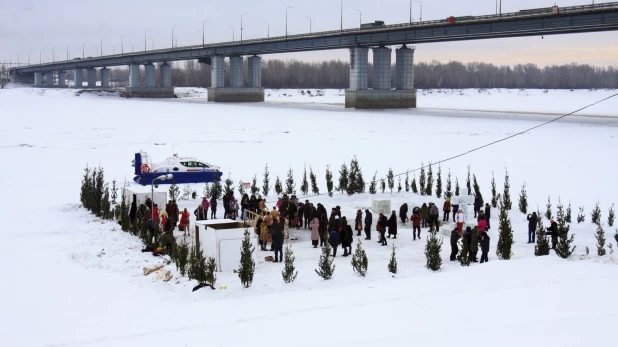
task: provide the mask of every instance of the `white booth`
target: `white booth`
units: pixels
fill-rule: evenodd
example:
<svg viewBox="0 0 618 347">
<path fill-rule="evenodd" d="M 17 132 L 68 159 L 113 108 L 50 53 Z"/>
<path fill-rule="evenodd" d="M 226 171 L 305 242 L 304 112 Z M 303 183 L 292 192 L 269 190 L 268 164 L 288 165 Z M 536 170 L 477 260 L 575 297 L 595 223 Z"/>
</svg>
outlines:
<svg viewBox="0 0 618 347">
<path fill-rule="evenodd" d="M 372 200 L 372 207 L 371 211 L 377 214 L 382 213 L 387 216 L 390 216 L 392 211 L 391 208 L 391 201 L 389 200 Z"/>
<path fill-rule="evenodd" d="M 242 242 L 244 238 L 245 228 L 243 223 L 228 219 L 205 220 L 196 221 L 193 236 L 194 245 L 199 242 L 200 251 L 201 249 L 205 257 L 215 257 L 218 272 L 223 272 L 232 271 L 239 268 Z M 250 239 L 254 248 L 253 257 L 257 266 L 258 255 L 257 251 L 258 241 L 257 237 L 252 227 L 249 227 Z"/>
<path fill-rule="evenodd" d="M 135 199 L 138 207 L 141 204 L 145 203 L 147 198 L 150 198 L 154 203 L 158 205 L 159 211 L 164 211 L 167 203 L 167 189 L 159 188 L 154 188 L 154 197 L 151 186 L 131 185 L 124 188 L 124 193 L 125 199 L 127 206 L 130 206 L 133 200 Z"/>
</svg>

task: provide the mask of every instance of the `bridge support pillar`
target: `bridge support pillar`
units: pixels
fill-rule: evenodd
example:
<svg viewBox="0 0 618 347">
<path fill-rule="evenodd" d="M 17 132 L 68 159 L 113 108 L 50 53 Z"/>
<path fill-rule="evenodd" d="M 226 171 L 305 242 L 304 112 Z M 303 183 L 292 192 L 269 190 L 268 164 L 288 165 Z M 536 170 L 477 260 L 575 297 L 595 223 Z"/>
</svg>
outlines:
<svg viewBox="0 0 618 347">
<path fill-rule="evenodd" d="M 101 86 L 103 88 L 109 88 L 109 69 L 108 69 L 104 67 L 100 70 Z"/>
<path fill-rule="evenodd" d="M 150 63 L 146 64 L 145 65 L 145 87 L 148 88 L 154 88 L 156 87 L 155 78 L 155 68 L 154 64 Z"/>
<path fill-rule="evenodd" d="M 166 62 L 159 66 L 160 70 L 160 79 L 161 87 L 171 87 L 171 65 Z"/>
<path fill-rule="evenodd" d="M 225 87 L 224 82 L 225 73 L 224 68 L 224 57 L 220 56 L 214 56 L 211 60 L 211 88 L 221 88 Z"/>
<path fill-rule="evenodd" d="M 66 75 L 64 71 L 59 71 L 58 74 L 58 86 L 62 88 L 64 88 L 66 85 L 65 80 L 66 82 Z"/>
<path fill-rule="evenodd" d="M 52 72 L 47 72 L 46 83 L 47 87 L 51 87 L 50 88 L 54 86 L 54 73 Z"/>
<path fill-rule="evenodd" d="M 86 68 L 87 74 L 88 89 L 89 88 L 95 88 L 96 86 L 96 79 L 97 81 L 96 74 L 96 70 L 93 68 L 88 68 L 87 70 Z"/>
<path fill-rule="evenodd" d="M 396 51 L 397 90 L 392 90 L 391 79 L 391 49 L 383 47 L 373 49 L 374 66 L 373 73 L 373 89 L 367 89 L 367 79 L 359 63 L 367 62 L 366 53 L 363 57 L 359 47 L 351 50 L 350 88 L 345 91 L 345 108 L 370 109 L 403 108 L 416 108 L 416 92 L 413 88 L 413 58 L 414 50 L 404 46 Z"/>
<path fill-rule="evenodd" d="M 248 74 L 247 87 L 252 88 L 261 88 L 261 57 L 256 56 L 248 57 Z"/>
<path fill-rule="evenodd" d="M 81 69 L 75 69 L 73 74 L 74 78 L 74 88 L 82 88 L 83 86 L 83 70 Z"/>
<path fill-rule="evenodd" d="M 139 87 L 140 85 L 140 81 L 139 72 L 140 66 L 136 64 L 131 64 L 129 67 L 129 87 Z"/>
<path fill-rule="evenodd" d="M 225 88 L 223 84 L 223 67 L 224 57 L 214 57 L 211 59 L 212 63 L 212 87 L 208 89 L 208 101 L 215 102 L 264 102 L 264 91 L 261 87 L 261 61 L 259 57 L 251 57 L 256 59 L 250 60 L 249 66 L 253 65 L 250 69 L 253 76 L 253 80 L 249 82 L 247 87 L 244 87 L 244 70 L 243 57 L 238 56 L 230 57 L 230 87 Z M 260 86 L 253 86 L 259 83 Z"/>
<path fill-rule="evenodd" d="M 366 90 L 368 87 L 368 48 L 362 47 L 350 48 L 350 90 Z"/>
<path fill-rule="evenodd" d="M 34 86 L 37 87 L 41 87 L 42 85 L 42 73 L 40 72 L 35 72 L 34 75 Z"/>
</svg>

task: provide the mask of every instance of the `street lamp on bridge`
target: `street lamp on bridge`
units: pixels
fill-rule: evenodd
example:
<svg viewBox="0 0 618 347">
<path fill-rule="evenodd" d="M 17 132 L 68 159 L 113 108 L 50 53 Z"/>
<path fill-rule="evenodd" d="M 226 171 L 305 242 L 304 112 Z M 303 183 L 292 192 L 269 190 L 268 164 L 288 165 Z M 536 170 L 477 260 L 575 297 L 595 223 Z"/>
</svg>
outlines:
<svg viewBox="0 0 618 347">
<path fill-rule="evenodd" d="M 82 48 L 82 59 L 86 58 L 85 57 L 85 43 L 89 42 L 87 41 L 83 41 Z"/>
<path fill-rule="evenodd" d="M 103 54 L 103 50 L 102 45 L 104 39 L 106 39 L 104 36 L 102 39 L 101 37 L 100 44 L 100 56 L 104 55 Z"/>
<path fill-rule="evenodd" d="M 68 62 L 69 58 L 69 46 L 71 46 L 69 43 L 67 46 L 67 52 L 66 50 L 67 55 L 67 59 L 66 59 Z"/>
<path fill-rule="evenodd" d="M 359 28 L 361 27 L 362 23 L 362 11 L 357 9 L 353 9 L 358 12 L 359 12 Z"/>
<path fill-rule="evenodd" d="M 147 51 L 147 32 L 151 32 L 151 30 L 146 30 L 145 33 L 144 38 L 145 36 L 144 47 L 145 48 L 144 51 Z"/>
<path fill-rule="evenodd" d="M 269 38 L 269 23 L 264 21 L 262 22 L 267 25 L 267 38 Z"/>
<path fill-rule="evenodd" d="M 311 23 L 312 21 L 310 16 L 304 16 L 309 19 L 310 27 L 310 33 L 312 33 L 312 23 Z"/>
<path fill-rule="evenodd" d="M 202 23 L 202 44 L 204 47 L 205 43 L 205 36 L 204 31 L 205 33 L 204 23 L 209 21 L 211 20 L 203 20 Z"/>
<path fill-rule="evenodd" d="M 422 10 L 423 4 L 420 2 L 416 0 L 413 1 L 421 5 L 420 8 L 420 14 L 419 21 L 422 22 Z"/>
<path fill-rule="evenodd" d="M 233 33 L 233 41 L 232 42 L 236 41 L 235 40 L 235 29 L 231 26 L 227 26 L 232 29 Z"/>
<path fill-rule="evenodd" d="M 121 56 L 123 53 L 123 37 L 128 35 L 129 34 L 124 34 L 122 35 L 121 36 Z"/>
<path fill-rule="evenodd" d="M 286 30 L 285 35 L 287 38 L 288 34 L 288 9 L 295 7 L 293 6 L 289 6 L 287 7 L 286 8 L 286 24 L 285 28 Z"/>
<path fill-rule="evenodd" d="M 243 38 L 243 17 L 246 15 L 248 15 L 248 13 L 245 13 L 241 15 L 241 29 L 240 42 L 242 42 Z"/>
<path fill-rule="evenodd" d="M 172 28 L 172 48 L 174 48 L 174 28 L 180 25 L 173 25 Z"/>
</svg>

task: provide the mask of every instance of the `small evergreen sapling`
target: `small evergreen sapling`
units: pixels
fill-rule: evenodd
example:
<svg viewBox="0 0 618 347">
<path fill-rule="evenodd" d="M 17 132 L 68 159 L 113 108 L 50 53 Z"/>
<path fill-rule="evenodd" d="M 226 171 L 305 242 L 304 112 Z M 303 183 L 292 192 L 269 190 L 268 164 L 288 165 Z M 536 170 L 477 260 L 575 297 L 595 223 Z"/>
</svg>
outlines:
<svg viewBox="0 0 618 347">
<path fill-rule="evenodd" d="M 211 190 L 210 183 L 205 183 L 205 185 L 203 189 L 203 196 L 210 198 L 212 195 Z"/>
<path fill-rule="evenodd" d="M 441 254 L 441 249 L 443 242 L 443 238 L 438 238 L 436 233 L 432 226 L 429 234 L 425 248 L 425 253 L 427 261 L 426 266 L 429 270 L 430 268 L 433 272 L 439 270 L 442 264 Z"/>
<path fill-rule="evenodd" d="M 483 206 L 484 202 L 484 200 L 478 183 L 475 174 L 473 174 L 473 187 L 475 196 L 480 200 L 481 206 Z"/>
<path fill-rule="evenodd" d="M 439 198 L 443 197 L 442 196 L 442 186 L 441 169 L 441 165 L 439 165 L 436 181 L 436 196 Z"/>
<path fill-rule="evenodd" d="M 498 203 L 496 186 L 495 179 L 493 171 L 492 172 L 492 179 L 491 183 L 492 197 L 491 203 L 492 207 L 496 208 Z"/>
<path fill-rule="evenodd" d="M 368 267 L 368 259 L 365 251 L 362 247 L 362 243 L 359 237 L 357 244 L 355 252 L 351 260 L 351 264 L 353 268 L 354 272 L 358 273 L 360 276 L 365 277 Z"/>
<path fill-rule="evenodd" d="M 381 178 L 380 188 L 381 186 L 381 192 L 384 193 L 386 189 L 386 183 L 383 178 L 382 180 Z"/>
<path fill-rule="evenodd" d="M 611 228 L 614 224 L 615 220 L 615 215 L 614 204 L 612 204 L 609 210 L 608 217 L 608 224 Z"/>
<path fill-rule="evenodd" d="M 255 247 L 251 243 L 249 228 L 245 228 L 244 237 L 241 247 L 241 253 L 240 264 L 239 269 L 233 271 L 238 274 L 238 275 L 244 288 L 250 287 L 252 283 L 255 271 L 255 262 L 252 255 L 255 249 Z"/>
<path fill-rule="evenodd" d="M 412 183 L 411 184 L 411 188 L 413 193 L 418 194 L 418 188 L 415 176 L 415 174 L 414 174 Z"/>
<path fill-rule="evenodd" d="M 571 202 L 569 202 L 569 204 L 566 210 L 566 212 L 565 219 L 567 223 L 571 223 L 572 221 L 572 213 Z"/>
<path fill-rule="evenodd" d="M 177 269 L 184 278 L 187 268 L 187 264 L 189 256 L 189 246 L 184 238 L 175 248 L 175 253 L 174 257 Z"/>
<path fill-rule="evenodd" d="M 257 185 L 257 175 L 254 175 L 250 188 L 250 190 L 252 195 L 258 194 L 258 193 L 260 189 Z M 226 181 L 226 186 L 227 184 L 227 179 Z M 233 190 L 233 187 L 232 188 Z"/>
<path fill-rule="evenodd" d="M 287 175 L 286 184 L 286 193 L 289 195 L 296 194 L 294 178 L 293 177 L 293 172 L 292 168 L 289 168 Z"/>
<path fill-rule="evenodd" d="M 277 195 L 277 196 L 281 196 L 282 192 L 283 194 L 283 189 L 282 184 L 279 177 L 277 175 L 274 188 Z"/>
<path fill-rule="evenodd" d="M 377 170 L 373 177 L 371 183 L 370 181 L 369 192 L 371 194 L 376 194 L 377 190 Z"/>
<path fill-rule="evenodd" d="M 458 255 L 457 254 L 457 259 L 460 263 L 461 266 L 468 266 L 470 265 L 469 254 L 469 248 L 467 242 L 463 239 L 459 241 L 458 240 L 460 251 Z"/>
<path fill-rule="evenodd" d="M 579 207 L 579 212 L 577 218 L 577 222 L 580 223 L 584 222 L 585 220 L 584 207 L 582 206 L 583 207 Z"/>
<path fill-rule="evenodd" d="M 238 192 L 241 198 L 247 193 L 245 189 L 242 181 L 239 181 L 238 184 Z"/>
<path fill-rule="evenodd" d="M 332 247 L 330 246 L 329 242 L 325 242 L 322 248 L 322 253 L 320 257 L 318 265 L 318 269 L 315 269 L 316 274 L 322 278 L 322 279 L 327 280 L 331 279 L 334 273 L 336 267 L 333 263 L 335 258 L 331 258 Z"/>
<path fill-rule="evenodd" d="M 591 218 L 593 223 L 598 225 L 599 224 L 601 223 L 601 210 L 599 204 L 599 202 L 597 202 L 591 214 Z"/>
<path fill-rule="evenodd" d="M 471 180 L 470 171 L 470 165 L 468 165 L 467 168 L 468 169 L 467 172 L 466 187 L 469 192 L 472 192 Z"/>
<path fill-rule="evenodd" d="M 311 166 L 310 169 L 310 173 L 311 189 L 313 194 L 318 195 L 319 193 L 319 188 L 317 184 L 317 178 L 315 174 L 316 173 L 313 173 Z"/>
<path fill-rule="evenodd" d="M 597 241 L 597 254 L 600 256 L 604 256 L 606 253 L 605 246 L 606 240 L 604 236 L 604 232 L 603 227 L 600 223 L 597 228 L 597 231 L 595 237 Z"/>
<path fill-rule="evenodd" d="M 511 210 L 512 208 L 512 202 L 510 196 L 510 186 L 508 170 L 506 170 L 504 186 L 504 192 L 502 196 L 502 202 L 504 206 L 507 210 Z"/>
<path fill-rule="evenodd" d="M 339 173 L 339 185 L 337 189 L 339 191 L 343 194 L 343 193 L 347 191 L 348 186 L 349 182 L 349 174 L 347 166 L 345 162 L 344 162 L 341 167 Z"/>
<path fill-rule="evenodd" d="M 409 173 L 407 170 L 405 180 L 405 191 L 408 192 L 410 191 Z"/>
<path fill-rule="evenodd" d="M 447 176 L 446 191 L 445 195 L 446 197 L 451 198 L 453 194 L 452 189 L 451 172 L 449 167 L 448 175 Z"/>
<path fill-rule="evenodd" d="M 298 275 L 298 271 L 295 271 L 294 263 L 295 257 L 291 246 L 288 241 L 284 253 L 284 268 L 282 272 L 283 279 L 285 283 L 290 283 L 294 281 Z"/>
<path fill-rule="evenodd" d="M 455 196 L 459 196 L 460 192 L 460 187 L 458 182 L 458 178 L 456 178 L 455 187 Z"/>
<path fill-rule="evenodd" d="M 496 253 L 500 260 L 509 260 L 513 254 L 512 251 L 512 245 L 514 244 L 513 235 L 513 231 L 511 226 L 511 222 L 508 214 L 508 210 L 502 198 L 500 201 L 499 228 L 499 237 L 497 245 Z"/>
<path fill-rule="evenodd" d="M 526 214 L 527 212 L 528 205 L 526 187 L 526 183 L 524 182 L 521 189 L 519 197 L 519 209 L 522 213 Z"/>
<path fill-rule="evenodd" d="M 551 198 L 552 197 L 548 196 L 548 203 L 547 201 L 545 216 L 547 220 L 549 220 L 553 219 L 552 209 Z"/>
<path fill-rule="evenodd" d="M 355 155 L 351 161 L 349 173 L 348 183 L 346 191 L 348 195 L 352 195 L 356 193 L 365 193 L 365 182 L 363 177 L 361 168 Z"/>
<path fill-rule="evenodd" d="M 397 274 L 397 268 L 396 251 L 396 247 L 393 243 L 391 255 L 389 262 L 388 267 L 389 272 L 393 274 L 393 275 Z"/>
<path fill-rule="evenodd" d="M 433 192 L 433 186 L 434 180 L 433 178 L 432 165 L 430 161 L 427 174 L 426 190 L 426 194 L 424 195 L 431 196 Z"/>
<path fill-rule="evenodd" d="M 303 178 L 302 180 L 300 189 L 303 194 L 303 195 L 307 195 L 307 194 L 309 190 L 309 184 L 308 180 L 307 175 L 306 165 L 305 165 L 303 174 Z"/>
<path fill-rule="evenodd" d="M 402 190 L 403 189 L 401 183 L 401 178 L 399 175 L 398 180 L 398 185 L 397 190 L 399 194 Z"/>
<path fill-rule="evenodd" d="M 545 229 L 543 225 L 543 221 L 541 217 L 537 219 L 536 243 L 535 248 L 535 256 L 542 256 L 549 255 L 550 251 L 550 246 L 549 241 L 546 235 Z M 537 211 L 537 216 L 540 216 L 541 216 L 540 211 Z"/>
<path fill-rule="evenodd" d="M 424 196 L 426 193 L 426 177 L 425 172 L 424 163 L 421 163 L 420 175 L 419 178 L 420 194 Z"/>
<path fill-rule="evenodd" d="M 210 285 L 214 287 L 216 283 L 217 278 L 216 275 L 216 261 L 214 257 L 209 257 L 206 259 L 205 270 L 205 282 L 210 284 Z"/>
<path fill-rule="evenodd" d="M 263 176 L 262 193 L 264 196 L 265 198 L 269 194 L 271 189 L 270 182 L 270 175 L 267 163 L 265 166 L 265 170 Z"/>
<path fill-rule="evenodd" d="M 562 258 L 567 259 L 574 251 L 576 247 L 575 245 L 571 249 L 571 245 L 574 241 L 574 237 L 573 233 L 569 238 L 568 234 L 570 227 L 566 222 L 564 216 L 564 211 L 563 207 L 560 203 L 557 207 L 557 214 L 556 218 L 558 227 L 557 228 L 558 238 L 558 242 L 555 249 L 556 254 Z"/>
<path fill-rule="evenodd" d="M 220 175 L 214 175 L 213 183 L 211 189 L 211 196 L 216 199 L 220 199 L 223 191 L 223 188 L 221 184 L 221 179 Z"/>
<path fill-rule="evenodd" d="M 329 196 L 332 197 L 333 195 L 333 188 L 334 186 L 332 178 L 332 171 L 330 170 L 330 166 L 327 165 L 325 179 L 326 177 L 327 191 Z"/>
<path fill-rule="evenodd" d="M 394 176 L 392 168 L 389 168 L 389 170 L 387 176 L 388 187 L 391 193 L 392 193 L 394 186 Z"/>
</svg>

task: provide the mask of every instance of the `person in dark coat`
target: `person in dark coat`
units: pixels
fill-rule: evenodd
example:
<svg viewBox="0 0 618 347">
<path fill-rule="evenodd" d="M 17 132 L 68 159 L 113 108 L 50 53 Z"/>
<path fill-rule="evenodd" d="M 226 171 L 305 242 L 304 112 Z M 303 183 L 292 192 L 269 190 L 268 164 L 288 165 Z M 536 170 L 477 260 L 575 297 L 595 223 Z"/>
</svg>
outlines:
<svg viewBox="0 0 618 347">
<path fill-rule="evenodd" d="M 365 240 L 371 240 L 372 217 L 372 213 L 367 209 L 365 210 L 365 214 L 364 225 L 365 223 L 364 229 L 366 236 Z"/>
<path fill-rule="evenodd" d="M 325 207 L 320 203 L 318 203 L 316 210 L 317 215 L 319 219 L 322 219 L 322 215 L 324 218 L 328 218 L 327 212 Z"/>
<path fill-rule="evenodd" d="M 222 199 L 224 210 L 224 218 L 227 218 L 230 213 L 230 194 L 224 194 L 223 198 Z M 255 198 L 254 196 L 253 198 Z"/>
<path fill-rule="evenodd" d="M 553 220 L 551 220 L 550 223 L 550 227 L 547 228 L 547 235 L 551 236 L 552 242 L 552 248 L 550 249 L 555 249 L 556 245 L 558 241 L 558 227 L 557 223 Z"/>
<path fill-rule="evenodd" d="M 528 225 L 528 243 L 535 243 L 535 233 L 537 225 L 538 219 L 536 212 L 531 213 L 533 214 L 529 214 L 527 215 Z"/>
<path fill-rule="evenodd" d="M 345 231 L 348 225 L 347 219 L 344 215 L 344 217 L 341 217 L 340 220 L 339 231 Z"/>
<path fill-rule="evenodd" d="M 347 228 L 351 228 L 347 224 L 344 229 L 342 226 L 339 236 L 340 243 L 342 247 L 344 252 L 343 256 L 346 257 L 348 256 L 348 247 L 350 243 L 348 239 L 348 237 Z"/>
<path fill-rule="evenodd" d="M 481 256 L 480 263 L 488 262 L 488 255 L 490 243 L 490 238 L 486 232 L 481 232 L 480 235 L 481 252 L 482 252 Z"/>
<path fill-rule="evenodd" d="M 200 204 L 196 210 L 194 212 L 195 217 L 196 215 L 196 220 L 206 220 L 207 218 L 206 212 L 201 204 Z"/>
<path fill-rule="evenodd" d="M 397 237 L 397 219 L 396 212 L 394 209 L 389 219 L 388 220 L 388 238 L 391 238 L 391 235 L 395 236 L 392 238 L 396 239 Z"/>
<path fill-rule="evenodd" d="M 130 224 L 133 224 L 135 220 L 137 212 L 137 207 L 135 199 L 134 201 L 132 201 L 129 214 L 129 218 Z"/>
<path fill-rule="evenodd" d="M 246 212 L 246 211 L 249 207 L 249 198 L 248 194 L 245 193 L 242 198 L 241 201 L 241 212 L 243 221 L 246 217 L 247 219 Z"/>
<path fill-rule="evenodd" d="M 351 226 L 348 225 L 345 231 L 346 233 L 347 245 L 348 251 L 348 255 L 351 255 L 352 251 L 353 235 L 354 233 Z"/>
<path fill-rule="evenodd" d="M 340 220 L 338 215 L 334 213 L 333 213 L 329 219 L 328 229 L 329 233 L 334 230 L 339 232 L 340 228 Z"/>
<path fill-rule="evenodd" d="M 298 209 L 296 205 L 291 201 L 290 200 L 287 211 L 288 224 L 288 228 L 292 228 L 295 227 L 294 224 L 295 215 L 296 215 Z"/>
<path fill-rule="evenodd" d="M 487 204 L 486 202 L 485 207 L 485 213 L 486 227 L 488 231 L 490 228 L 490 221 L 491 207 L 488 202 Z"/>
<path fill-rule="evenodd" d="M 452 206 L 451 202 L 450 201 L 450 197 L 447 197 L 443 205 L 443 217 L 442 221 L 445 222 L 449 221 L 450 219 L 450 214 Z"/>
<path fill-rule="evenodd" d="M 415 241 L 417 237 L 420 239 L 421 227 L 421 219 L 420 214 L 417 212 L 411 216 L 411 219 L 413 227 L 413 235 Z"/>
<path fill-rule="evenodd" d="M 328 228 L 328 221 L 326 217 L 326 215 L 321 215 L 321 217 L 319 220 L 319 231 L 320 243 L 320 247 L 322 247 L 326 241 L 328 233 L 329 233 Z"/>
<path fill-rule="evenodd" d="M 363 215 L 361 210 L 358 210 L 356 216 L 355 220 L 355 224 L 354 228 L 357 232 L 357 236 L 359 236 L 361 235 L 361 231 L 363 228 Z"/>
<path fill-rule="evenodd" d="M 406 224 L 405 223 L 407 219 L 408 208 L 408 204 L 406 203 L 404 203 L 400 208 L 400 213 L 399 211 L 400 218 L 404 224 Z"/>
<path fill-rule="evenodd" d="M 452 203 L 452 208 L 453 218 L 453 222 L 456 222 L 456 217 L 457 213 L 459 210 L 459 204 L 457 203 Z"/>
<path fill-rule="evenodd" d="M 430 228 L 432 225 L 434 226 L 436 231 L 439 231 L 439 210 L 436 204 L 431 203 L 430 206 Z"/>
<path fill-rule="evenodd" d="M 211 219 L 216 219 L 217 205 L 217 201 L 215 197 L 214 196 L 210 199 L 211 211 Z"/>
<path fill-rule="evenodd" d="M 479 213 L 483 205 L 482 206 L 482 201 L 480 197 L 476 195 L 475 194 L 474 209 L 474 217 L 476 218 L 478 213 Z"/>
<path fill-rule="evenodd" d="M 422 219 L 421 222 L 421 226 L 422 228 L 426 228 L 428 226 L 429 212 L 429 208 L 426 203 L 423 203 L 422 207 L 421 208 L 421 212 L 420 214 Z"/>
<path fill-rule="evenodd" d="M 479 234 L 478 227 L 474 227 L 472 230 L 470 237 L 469 250 L 469 261 L 472 262 L 478 262 L 477 256 L 478 250 L 479 238 Z"/>
<path fill-rule="evenodd" d="M 460 237 L 457 227 L 451 233 L 450 242 L 451 246 L 451 250 L 450 261 L 456 261 L 457 254 L 459 250 L 458 251 L 458 247 L 457 243 Z"/>
<path fill-rule="evenodd" d="M 304 206 L 303 210 L 304 216 L 304 221 L 305 219 L 304 225 L 305 229 L 307 229 L 315 216 L 313 205 L 308 201 L 310 200 L 306 200 Z"/>
<path fill-rule="evenodd" d="M 283 262 L 283 256 L 282 252 L 283 244 L 284 239 L 283 230 L 280 224 L 272 221 L 270 227 L 270 232 L 272 239 L 272 244 L 275 254 L 275 258 L 274 262 L 279 262 L 279 261 Z"/>
<path fill-rule="evenodd" d="M 381 213 L 380 212 L 377 225 L 379 233 L 380 233 L 380 240 L 378 241 L 382 246 L 386 246 L 387 244 L 386 238 L 385 236 L 386 230 L 388 226 L 388 218 Z"/>
<path fill-rule="evenodd" d="M 340 235 L 339 231 L 335 230 L 331 230 L 329 236 L 329 242 L 331 246 L 333 249 L 333 257 L 336 257 L 337 248 L 339 244 L 340 239 Z"/>
</svg>

